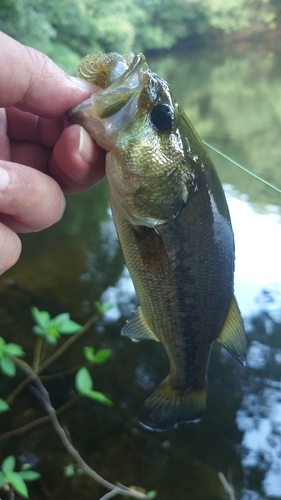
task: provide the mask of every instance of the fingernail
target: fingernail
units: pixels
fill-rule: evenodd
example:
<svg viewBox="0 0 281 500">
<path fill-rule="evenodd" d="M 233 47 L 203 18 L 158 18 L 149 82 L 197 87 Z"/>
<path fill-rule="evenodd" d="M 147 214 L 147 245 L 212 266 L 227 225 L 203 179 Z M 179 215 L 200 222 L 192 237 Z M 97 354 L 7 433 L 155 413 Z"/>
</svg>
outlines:
<svg viewBox="0 0 281 500">
<path fill-rule="evenodd" d="M 8 173 L 4 168 L 0 167 L 0 191 L 2 191 L 6 189 L 10 182 L 10 178 Z"/>
<path fill-rule="evenodd" d="M 85 142 L 85 131 L 81 125 L 80 127 L 80 133 L 79 144 L 77 152 L 79 155 L 83 151 L 83 147 Z"/>
<path fill-rule="evenodd" d="M 70 77 L 71 81 L 78 87 L 83 90 L 93 93 L 94 89 L 94 86 L 90 82 L 80 78 L 74 77 Z"/>
</svg>

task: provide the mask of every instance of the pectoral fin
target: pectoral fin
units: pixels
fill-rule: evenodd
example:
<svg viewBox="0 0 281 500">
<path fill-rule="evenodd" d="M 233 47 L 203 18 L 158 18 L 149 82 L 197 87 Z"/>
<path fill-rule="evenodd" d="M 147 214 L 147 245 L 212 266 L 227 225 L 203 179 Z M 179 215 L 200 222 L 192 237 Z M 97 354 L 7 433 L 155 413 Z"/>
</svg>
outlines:
<svg viewBox="0 0 281 500">
<path fill-rule="evenodd" d="M 159 341 L 147 324 L 142 312 L 141 307 L 138 307 L 132 318 L 128 320 L 124 326 L 121 331 L 121 335 L 129 337 L 134 341 L 138 341 L 146 339 L 150 339 L 152 340 Z"/>
<path fill-rule="evenodd" d="M 133 228 L 133 232 L 134 236 L 144 267 L 152 273 L 162 277 L 166 276 L 170 270 L 169 258 L 167 254 L 161 234 L 154 228 L 151 228 L 143 226 L 136 227 L 138 228 Z"/>
<path fill-rule="evenodd" d="M 246 343 L 244 327 L 241 315 L 234 295 L 229 310 L 229 311 L 222 330 L 216 340 L 220 343 L 243 365 L 245 365 L 246 349 Z"/>
</svg>

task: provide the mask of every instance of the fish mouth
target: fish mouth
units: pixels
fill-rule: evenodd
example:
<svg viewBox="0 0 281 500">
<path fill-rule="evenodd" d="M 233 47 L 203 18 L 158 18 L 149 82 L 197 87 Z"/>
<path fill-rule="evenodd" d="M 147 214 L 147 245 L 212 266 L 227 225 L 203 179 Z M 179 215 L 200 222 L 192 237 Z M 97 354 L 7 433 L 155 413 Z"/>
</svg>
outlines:
<svg viewBox="0 0 281 500">
<path fill-rule="evenodd" d="M 117 80 L 108 87 L 93 95 L 87 100 L 73 108 L 69 112 L 69 116 L 71 120 L 82 125 L 99 145 L 108 150 L 112 149 L 117 134 L 133 122 L 138 112 L 138 108 L 139 96 L 147 82 L 148 78 L 148 67 L 145 58 L 142 54 L 137 54 L 128 68 Z"/>
</svg>

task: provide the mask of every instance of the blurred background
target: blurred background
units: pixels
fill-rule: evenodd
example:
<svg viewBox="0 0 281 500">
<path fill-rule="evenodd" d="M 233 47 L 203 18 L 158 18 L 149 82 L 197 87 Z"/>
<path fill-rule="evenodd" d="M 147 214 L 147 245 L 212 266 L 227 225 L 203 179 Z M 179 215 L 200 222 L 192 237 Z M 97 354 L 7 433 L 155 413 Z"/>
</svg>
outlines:
<svg viewBox="0 0 281 500">
<path fill-rule="evenodd" d="M 49 375 L 66 371 L 83 362 L 83 346 L 112 349 L 112 356 L 106 363 L 91 370 L 96 390 L 104 392 L 115 404 L 111 409 L 84 398 L 60 415 L 60 422 L 68 428 L 73 443 L 87 462 L 100 474 L 110 480 L 158 491 L 158 500 L 214 500 L 231 498 L 219 480 L 218 472 L 222 472 L 233 487 L 236 500 L 281 499 L 281 193 L 253 177 L 219 155 L 210 151 L 227 195 L 236 241 L 235 291 L 245 324 L 248 344 L 247 367 L 242 367 L 224 350 L 217 345 L 213 347 L 208 370 L 209 389 L 207 410 L 200 422 L 159 434 L 141 429 L 135 417 L 139 405 L 169 370 L 166 356 L 161 346 L 149 341 L 135 344 L 120 336 L 120 330 L 136 305 L 134 290 L 120 252 L 109 207 L 105 182 L 101 182 L 87 193 L 67 197 L 67 210 L 61 222 L 41 233 L 22 236 L 23 252 L 18 264 L 0 278 L 0 332 L 5 341 L 22 344 L 27 362 L 32 360 L 35 339 L 32 330 L 31 305 L 50 312 L 51 316 L 67 311 L 75 321 L 84 324 L 94 311 L 94 300 L 114 304 L 65 355 L 44 374 Z M 0 0 L 0 29 L 17 39 L 46 53 L 70 74 L 74 74 L 81 58 L 91 51 L 144 52 L 152 70 L 168 81 L 202 139 L 281 190 L 281 4 L 279 0 L 105 0 Z M 16 398 L 10 411 L 0 414 L 0 463 L 8 455 L 15 455 L 19 464 L 28 461 L 43 477 L 29 487 L 30 499 L 99 499 L 106 491 L 84 475 L 65 476 L 64 469 L 72 461 L 49 423 L 8 438 L 5 434 L 43 416 L 45 412 L 29 390 L 25 390 Z M 44 382 L 56 408 L 74 396 L 74 373 Z M 5 399 L 21 380 L 0 375 L 0 397 Z"/>
</svg>

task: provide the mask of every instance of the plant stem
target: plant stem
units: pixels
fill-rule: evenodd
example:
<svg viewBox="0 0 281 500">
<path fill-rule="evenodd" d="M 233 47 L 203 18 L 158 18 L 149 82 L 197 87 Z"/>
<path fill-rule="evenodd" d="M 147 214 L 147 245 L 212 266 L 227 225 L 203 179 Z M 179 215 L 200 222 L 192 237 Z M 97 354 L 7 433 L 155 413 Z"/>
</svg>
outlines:
<svg viewBox="0 0 281 500">
<path fill-rule="evenodd" d="M 7 404 L 11 405 L 16 396 L 31 382 L 36 378 L 36 374 L 34 371 L 34 375 L 31 375 L 24 379 L 10 394 L 6 399 Z"/>
<path fill-rule="evenodd" d="M 34 357 L 32 367 L 35 372 L 36 372 L 40 363 L 42 346 L 43 344 L 43 337 L 41 337 L 37 339 L 35 346 L 34 353 Z"/>
<path fill-rule="evenodd" d="M 99 499 L 102 500 L 107 500 L 111 498 L 112 498 L 118 494 L 119 494 L 118 490 L 113 490 L 109 492 Z"/>
<path fill-rule="evenodd" d="M 23 434 L 34 428 L 50 421 L 50 415 L 47 415 L 43 417 L 29 423 L 24 426 L 18 428 L 4 434 L 0 435 L 0 441 L 3 441 L 17 435 Z M 62 413 L 71 406 L 79 399 L 82 397 L 80 395 L 76 395 L 76 396 L 60 407 L 55 411 L 57 415 Z M 35 378 L 34 376 L 33 379 Z"/>
<path fill-rule="evenodd" d="M 230 485 L 222 472 L 218 472 L 218 476 L 226 492 L 228 493 L 229 497 L 230 500 L 235 500 L 235 494 L 232 485 Z"/>
<path fill-rule="evenodd" d="M 66 449 L 72 456 L 77 463 L 84 471 L 87 474 L 102 486 L 108 489 L 116 495 L 119 494 L 127 497 L 131 497 L 139 499 L 146 500 L 149 498 L 145 494 L 120 485 L 116 486 L 103 478 L 91 468 L 88 465 L 73 446 L 69 440 L 66 433 L 59 423 L 56 414 L 56 412 L 51 403 L 49 395 L 39 377 L 26 362 L 18 358 L 13 359 L 19 368 L 20 367 L 23 371 L 29 375 L 33 375 L 34 381 L 37 387 L 38 388 L 33 387 L 34 392 L 43 405 L 49 416 L 54 428 Z"/>
</svg>

